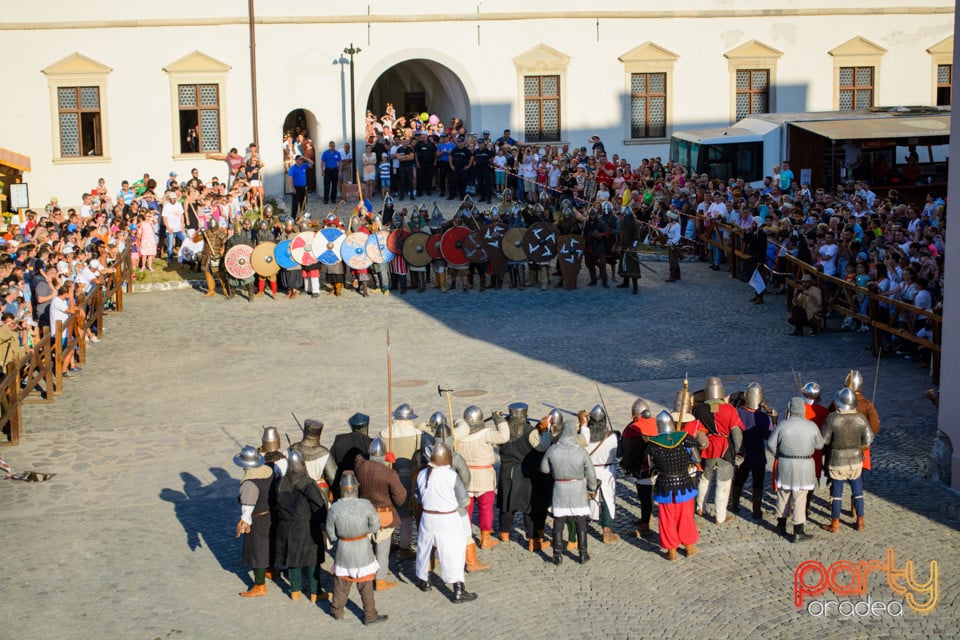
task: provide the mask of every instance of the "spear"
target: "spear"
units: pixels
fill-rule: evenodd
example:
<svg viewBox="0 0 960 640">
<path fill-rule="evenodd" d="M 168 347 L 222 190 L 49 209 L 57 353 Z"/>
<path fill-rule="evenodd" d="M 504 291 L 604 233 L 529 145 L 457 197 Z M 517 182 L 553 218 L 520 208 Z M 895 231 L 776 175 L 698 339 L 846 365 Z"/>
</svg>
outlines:
<svg viewBox="0 0 960 640">
<path fill-rule="evenodd" d="M 392 451 L 393 426 L 392 405 L 393 407 L 392 396 L 392 376 L 390 345 L 391 347 L 389 328 L 386 332 L 387 356 L 387 383 L 388 387 L 387 391 L 388 403 L 388 451 Z"/>
</svg>

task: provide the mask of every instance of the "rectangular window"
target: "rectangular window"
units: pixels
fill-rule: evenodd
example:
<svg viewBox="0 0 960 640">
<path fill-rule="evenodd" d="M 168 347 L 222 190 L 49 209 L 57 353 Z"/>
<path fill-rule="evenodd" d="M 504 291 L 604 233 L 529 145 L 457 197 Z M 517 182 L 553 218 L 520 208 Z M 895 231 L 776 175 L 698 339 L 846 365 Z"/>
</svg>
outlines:
<svg viewBox="0 0 960 640">
<path fill-rule="evenodd" d="M 952 64 L 941 64 L 937 66 L 937 83 L 936 106 L 947 106 L 951 105 L 952 79 Z"/>
<path fill-rule="evenodd" d="M 868 109 L 874 106 L 874 67 L 839 67 L 839 110 L 843 111 L 862 110 Z"/>
<path fill-rule="evenodd" d="M 560 141 L 560 76 L 524 76 L 524 117 L 525 139 L 529 142 L 551 142 Z"/>
<path fill-rule="evenodd" d="M 180 142 L 180 153 L 220 152 L 220 120 L 219 87 L 215 84 L 180 84 L 178 89 Z"/>
<path fill-rule="evenodd" d="M 99 87 L 58 87 L 58 109 L 61 157 L 103 156 L 102 143 L 100 94 Z"/>
<path fill-rule="evenodd" d="M 666 134 L 666 73 L 637 73 L 631 74 L 631 139 L 658 138 L 664 138 Z"/>
<path fill-rule="evenodd" d="M 736 70 L 736 120 L 738 121 L 752 114 L 769 113 L 769 70 Z"/>
</svg>

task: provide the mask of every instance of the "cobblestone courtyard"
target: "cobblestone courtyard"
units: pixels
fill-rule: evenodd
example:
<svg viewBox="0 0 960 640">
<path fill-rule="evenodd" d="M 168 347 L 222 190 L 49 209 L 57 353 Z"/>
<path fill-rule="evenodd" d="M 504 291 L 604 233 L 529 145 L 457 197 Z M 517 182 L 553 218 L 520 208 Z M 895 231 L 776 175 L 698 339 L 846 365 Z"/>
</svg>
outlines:
<svg viewBox="0 0 960 640">
<path fill-rule="evenodd" d="M 123 313 L 107 317 L 104 341 L 89 348 L 85 370 L 54 403 L 26 407 L 23 445 L 2 450 L 12 467 L 58 473 L 47 483 L 0 482 L 4 578 L 0 606 L 6 636 L 20 638 L 218 638 L 268 633 L 373 637 L 357 620 L 355 605 L 340 624 L 307 601 L 293 602 L 272 582 L 267 597 L 250 601 L 236 596 L 248 584 L 234 532 L 240 471 L 230 460 L 241 444 L 257 442 L 263 425 L 275 425 L 297 440 L 291 412 L 325 421 L 324 443 L 347 429 L 346 419 L 357 410 L 372 415 L 371 430 L 386 427 L 386 329 L 392 334 L 393 403 L 410 402 L 421 417 L 446 406 L 436 384 L 467 391 L 453 400 L 455 413 L 474 402 L 488 412 L 520 399 L 539 417 L 549 402 L 574 411 L 596 405 L 598 383 L 618 429 L 627 423 L 631 402 L 638 394 L 660 403 L 672 399 L 685 373 L 696 390 L 708 375 L 721 375 L 729 393 L 757 379 L 781 414 L 794 389 L 793 369 L 832 395 L 851 366 L 862 369 L 871 396 L 875 365 L 862 334 L 837 333 L 805 338 L 789 338 L 782 297 L 767 296 L 767 305 L 747 305 L 748 287 L 700 264 L 686 264 L 681 284 L 665 285 L 666 264 L 659 264 L 660 275 L 646 274 L 637 297 L 619 289 L 439 293 L 289 300 L 208 300 L 191 290 L 130 295 Z M 412 585 L 413 562 L 391 563 L 402 584 L 376 597 L 379 610 L 391 619 L 376 631 L 385 637 L 538 638 L 951 638 L 959 636 L 960 497 L 924 479 L 936 424 L 936 411 L 922 396 L 929 377 L 910 360 L 882 361 L 876 399 L 883 426 L 873 449 L 874 471 L 866 477 L 866 532 L 856 533 L 847 523 L 837 536 L 817 530 L 808 544 L 791 544 L 776 536 L 772 499 L 767 495 L 763 522 L 740 517 L 721 527 L 700 518 L 701 555 L 669 564 L 658 552 L 655 535 L 640 540 L 629 534 L 639 508 L 632 482 L 620 481 L 616 522 L 623 541 L 602 546 L 593 527 L 592 563 L 554 566 L 513 541 L 480 554 L 491 570 L 467 576 L 480 600 L 454 608 L 441 593 L 422 594 Z M 904 605 L 901 616 L 814 615 L 793 605 L 794 570 L 806 559 L 821 562 L 883 560 L 894 550 L 897 568 L 914 561 L 917 581 L 926 581 L 932 560 L 938 564 L 938 602 L 923 616 Z M 866 583 L 871 601 L 904 602 L 875 571 Z M 825 489 L 820 489 L 811 515 L 815 524 L 827 520 Z M 836 596 L 828 592 L 811 600 L 865 600 L 867 596 Z"/>
</svg>

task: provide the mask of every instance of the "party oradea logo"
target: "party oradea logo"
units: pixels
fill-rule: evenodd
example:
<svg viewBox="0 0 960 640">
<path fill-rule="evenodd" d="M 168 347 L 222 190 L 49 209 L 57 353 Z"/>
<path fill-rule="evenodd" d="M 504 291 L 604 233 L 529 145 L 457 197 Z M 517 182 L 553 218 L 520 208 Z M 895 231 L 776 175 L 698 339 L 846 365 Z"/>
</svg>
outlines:
<svg viewBox="0 0 960 640">
<path fill-rule="evenodd" d="M 807 560 L 799 564 L 794 573 L 793 601 L 796 607 L 816 617 L 835 616 L 853 618 L 888 616 L 902 617 L 906 608 L 918 614 L 927 614 L 935 608 L 938 600 L 938 563 L 930 560 L 926 581 L 921 582 L 917 575 L 915 564 L 910 560 L 905 561 L 902 567 L 897 567 L 894 549 L 887 549 L 886 559 L 861 560 L 857 561 L 839 560 L 827 565 L 815 560 Z M 893 597 L 887 599 L 887 588 Z"/>
</svg>

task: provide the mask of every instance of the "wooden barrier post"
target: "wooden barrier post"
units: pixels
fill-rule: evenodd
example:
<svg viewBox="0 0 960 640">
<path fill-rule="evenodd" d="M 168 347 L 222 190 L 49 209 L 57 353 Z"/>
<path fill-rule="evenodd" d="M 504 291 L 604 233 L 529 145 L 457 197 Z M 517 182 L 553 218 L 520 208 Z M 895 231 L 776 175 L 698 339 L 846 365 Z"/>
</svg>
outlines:
<svg viewBox="0 0 960 640">
<path fill-rule="evenodd" d="M 62 395 L 62 377 L 65 346 L 64 342 L 69 342 L 69 340 L 65 340 L 63 321 L 58 320 L 55 327 L 54 344 L 54 368 L 55 386 L 54 391 L 55 395 Z"/>
</svg>

